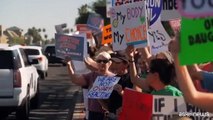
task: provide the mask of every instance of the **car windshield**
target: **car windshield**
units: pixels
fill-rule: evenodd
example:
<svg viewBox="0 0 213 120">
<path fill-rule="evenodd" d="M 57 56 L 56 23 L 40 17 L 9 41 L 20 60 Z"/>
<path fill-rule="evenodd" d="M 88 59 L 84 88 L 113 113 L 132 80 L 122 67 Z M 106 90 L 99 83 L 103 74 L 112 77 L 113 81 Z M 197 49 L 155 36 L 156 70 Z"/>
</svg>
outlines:
<svg viewBox="0 0 213 120">
<path fill-rule="evenodd" d="M 24 49 L 24 50 L 27 56 L 28 55 L 39 55 L 39 51 L 35 49 Z"/>
<path fill-rule="evenodd" d="M 13 55 L 12 51 L 0 51 L 0 69 L 13 69 L 14 68 L 13 65 L 14 67 L 13 59 Z"/>
<path fill-rule="evenodd" d="M 46 48 L 45 53 L 55 53 L 55 46 L 49 46 L 47 47 Z"/>
</svg>

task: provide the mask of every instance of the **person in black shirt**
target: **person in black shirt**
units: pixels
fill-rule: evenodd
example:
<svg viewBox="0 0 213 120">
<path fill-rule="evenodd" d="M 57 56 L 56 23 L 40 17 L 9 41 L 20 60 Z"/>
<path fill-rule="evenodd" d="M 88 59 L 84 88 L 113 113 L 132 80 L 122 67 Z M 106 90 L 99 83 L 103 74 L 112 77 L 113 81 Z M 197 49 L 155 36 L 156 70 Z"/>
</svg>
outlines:
<svg viewBox="0 0 213 120">
<path fill-rule="evenodd" d="M 115 73 L 117 77 L 120 77 L 120 79 L 117 85 L 115 85 L 114 89 L 108 101 L 107 105 L 109 113 L 114 113 L 112 114 L 116 115 L 116 110 L 120 108 L 122 105 L 122 90 L 124 90 L 124 88 L 133 88 L 133 84 L 131 83 L 129 71 L 128 72 L 129 63 L 127 59 L 124 55 L 118 54 L 114 54 L 116 55 L 111 55 L 111 60 L 114 65 L 114 69 L 115 68 L 113 72 Z M 114 119 L 116 119 L 115 117 Z"/>
</svg>

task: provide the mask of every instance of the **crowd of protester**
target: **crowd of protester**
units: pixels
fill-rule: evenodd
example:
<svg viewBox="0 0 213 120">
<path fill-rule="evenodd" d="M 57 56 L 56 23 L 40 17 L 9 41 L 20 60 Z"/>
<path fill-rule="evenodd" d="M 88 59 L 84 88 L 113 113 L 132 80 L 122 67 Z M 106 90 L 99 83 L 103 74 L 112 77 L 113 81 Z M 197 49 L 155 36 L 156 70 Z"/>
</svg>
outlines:
<svg viewBox="0 0 213 120">
<path fill-rule="evenodd" d="M 175 39 L 170 42 L 169 46 L 169 51 L 159 53 L 156 55 L 151 55 L 149 47 L 135 49 L 134 47 L 128 46 L 125 51 L 113 51 L 111 45 L 103 45 L 98 48 L 90 47 L 89 52 L 90 57 L 84 59 L 87 66 L 92 72 L 85 74 L 76 74 L 73 68 L 72 61 L 67 62 L 69 72 L 71 79 L 71 81 L 77 85 L 90 89 L 92 86 L 97 76 L 117 76 L 121 78 L 118 83 L 114 87 L 114 89 L 109 99 L 106 100 L 88 99 L 88 105 L 89 115 L 88 120 L 104 120 L 106 117 L 110 120 L 114 120 L 118 119 L 119 114 L 122 109 L 122 98 L 123 92 L 125 88 L 130 88 L 140 92 L 156 95 L 177 96 L 183 96 L 186 101 L 205 110 L 209 112 L 213 112 L 213 104 L 211 103 L 213 100 L 213 94 L 211 93 L 213 90 L 212 84 L 213 86 L 213 67 L 212 63 L 205 63 L 205 66 L 195 64 L 190 66 L 180 66 L 178 58 L 179 46 L 178 42 L 179 40 L 179 33 L 176 33 Z M 207 64 L 209 66 L 208 72 L 204 69 Z"/>
</svg>

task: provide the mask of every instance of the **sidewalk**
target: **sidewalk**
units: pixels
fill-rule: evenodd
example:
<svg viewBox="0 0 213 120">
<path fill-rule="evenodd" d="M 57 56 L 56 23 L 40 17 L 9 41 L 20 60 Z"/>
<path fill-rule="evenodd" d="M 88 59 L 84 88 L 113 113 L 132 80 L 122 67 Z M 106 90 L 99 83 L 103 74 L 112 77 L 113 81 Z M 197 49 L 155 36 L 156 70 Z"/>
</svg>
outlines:
<svg viewBox="0 0 213 120">
<path fill-rule="evenodd" d="M 75 106 L 73 114 L 73 116 L 72 120 L 84 120 L 85 115 L 84 110 L 83 95 L 82 91 L 80 92 L 78 93 L 80 94 L 78 94 Z"/>
</svg>

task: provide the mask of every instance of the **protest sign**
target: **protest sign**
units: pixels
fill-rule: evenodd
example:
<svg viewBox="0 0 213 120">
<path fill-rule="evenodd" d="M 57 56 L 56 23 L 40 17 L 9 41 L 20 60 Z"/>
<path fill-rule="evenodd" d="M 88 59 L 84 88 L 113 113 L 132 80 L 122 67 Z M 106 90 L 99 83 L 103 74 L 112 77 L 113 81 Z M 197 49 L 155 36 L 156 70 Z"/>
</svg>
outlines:
<svg viewBox="0 0 213 120">
<path fill-rule="evenodd" d="M 149 27 L 148 32 L 148 39 L 150 46 L 151 50 L 151 54 L 154 55 L 155 55 L 160 52 L 168 51 L 168 45 L 171 40 L 170 36 L 168 34 L 164 28 L 159 18 L 153 25 Z"/>
<path fill-rule="evenodd" d="M 146 1 L 144 0 L 112 0 L 112 6 L 119 6 L 128 4 L 135 3 L 142 1 Z"/>
<path fill-rule="evenodd" d="M 203 19 L 199 18 L 194 19 L 184 18 L 183 16 L 181 24 L 181 30 L 180 50 L 181 48 L 179 56 L 181 65 L 187 65 L 197 63 L 201 63 L 206 62 L 213 61 L 213 54 L 210 52 L 213 51 L 213 31 L 212 33 L 213 27 L 213 17 Z M 196 25 L 196 29 L 194 29 L 195 27 Z"/>
<path fill-rule="evenodd" d="M 78 32 L 79 30 L 79 33 L 86 33 L 87 37 L 87 39 L 92 39 L 92 34 L 100 31 L 100 29 L 87 24 L 76 24 L 76 28 Z"/>
<path fill-rule="evenodd" d="M 91 13 L 90 12 L 88 19 L 87 20 L 87 24 L 93 27 L 100 29 L 103 27 L 104 23 L 103 17 L 102 19 L 101 16 L 97 14 Z"/>
<path fill-rule="evenodd" d="M 110 96 L 113 90 L 114 85 L 117 84 L 120 79 L 120 77 L 110 77 L 102 76 L 98 76 L 93 84 L 92 88 L 89 90 L 88 94 L 88 98 L 95 99 L 108 99 Z"/>
<path fill-rule="evenodd" d="M 68 26 L 67 25 L 66 23 L 62 23 L 64 24 L 55 25 L 55 29 L 58 34 L 62 34 L 66 33 L 66 29 L 64 29 Z"/>
<path fill-rule="evenodd" d="M 108 25 L 103 27 L 103 31 L 102 35 L 103 33 L 102 38 L 102 44 L 105 44 L 112 43 L 112 34 L 111 25 L 110 24 Z"/>
<path fill-rule="evenodd" d="M 119 120 L 151 120 L 152 112 L 152 102 L 153 96 L 148 94 L 143 94 L 139 92 L 134 91 L 129 89 L 125 89 L 124 91 L 122 107 L 122 112 L 120 113 Z"/>
<path fill-rule="evenodd" d="M 160 19 L 160 17 L 162 9 L 163 0 L 147 0 L 147 13 L 148 21 L 148 25 L 151 26 L 159 19 Z"/>
<path fill-rule="evenodd" d="M 146 6 L 145 5 L 145 1 L 140 1 L 142 2 L 137 2 L 125 5 L 114 7 L 112 7 L 111 22 L 112 28 L 113 48 L 114 51 L 123 50 L 128 46 L 126 45 L 133 45 L 136 47 L 145 47 L 147 44 L 147 36 L 146 19 L 145 14 L 146 14 L 145 10 Z"/>
<path fill-rule="evenodd" d="M 175 19 L 180 19 L 181 17 L 181 16 L 178 10 L 178 1 L 181 1 L 179 0 L 163 0 L 163 5 L 161 15 L 161 21 L 169 21 Z"/>
<path fill-rule="evenodd" d="M 177 0 L 179 1 L 178 6 L 180 12 L 182 16 L 190 18 L 195 18 L 206 17 L 213 16 L 213 1 L 211 0 Z"/>
<path fill-rule="evenodd" d="M 210 113 L 200 109 L 192 105 L 185 102 L 183 97 L 165 96 L 155 95 L 145 94 L 128 89 L 125 89 L 124 91 L 122 111 L 119 117 L 119 120 L 170 120 L 179 117 L 191 117 L 195 120 L 208 119 L 213 119 L 213 114 Z"/>
<path fill-rule="evenodd" d="M 85 35 L 81 36 L 82 35 L 71 35 L 73 36 L 59 34 L 55 34 L 56 44 L 55 43 L 56 47 L 56 56 L 63 59 L 68 58 L 72 59 L 73 60 L 83 61 L 86 54 L 85 52 L 86 50 L 84 49 L 87 49 L 85 43 L 86 45 L 86 39 Z"/>
</svg>

